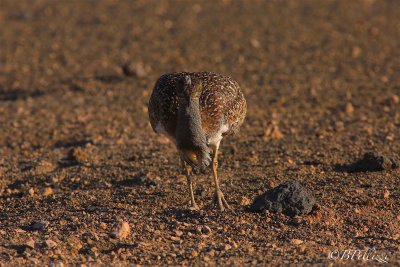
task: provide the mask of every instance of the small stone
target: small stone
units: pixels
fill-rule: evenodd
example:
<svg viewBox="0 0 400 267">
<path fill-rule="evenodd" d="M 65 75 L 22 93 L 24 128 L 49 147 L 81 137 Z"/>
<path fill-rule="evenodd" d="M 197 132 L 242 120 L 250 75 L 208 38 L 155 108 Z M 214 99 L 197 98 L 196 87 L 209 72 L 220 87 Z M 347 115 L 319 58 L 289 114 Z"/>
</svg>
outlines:
<svg viewBox="0 0 400 267">
<path fill-rule="evenodd" d="M 68 156 L 69 159 L 76 162 L 76 163 L 83 164 L 87 162 L 88 162 L 89 158 L 88 154 L 81 148 L 77 147 L 79 148 L 74 148 L 69 151 Z"/>
<path fill-rule="evenodd" d="M 346 102 L 345 110 L 347 114 L 352 114 L 354 112 L 354 108 L 352 104 L 353 103 L 348 102 L 347 104 Z"/>
<path fill-rule="evenodd" d="M 181 237 L 183 234 L 183 232 L 179 230 L 177 230 L 176 229 L 175 234 L 177 237 Z"/>
<path fill-rule="evenodd" d="M 194 257 L 198 257 L 199 254 L 198 251 L 194 250 L 191 252 L 191 256 Z"/>
<path fill-rule="evenodd" d="M 165 28 L 167 29 L 171 29 L 172 28 L 174 24 L 173 21 L 170 20 L 166 20 L 164 23 Z"/>
<path fill-rule="evenodd" d="M 242 196 L 240 199 L 239 203 L 241 204 L 239 205 L 246 206 L 247 206 L 251 203 L 249 199 L 245 197 Z"/>
<path fill-rule="evenodd" d="M 34 221 L 31 226 L 31 229 L 34 230 L 45 231 L 47 227 L 49 224 L 49 222 L 45 221 Z"/>
<path fill-rule="evenodd" d="M 28 190 L 29 196 L 34 197 L 35 193 L 34 188 L 31 188 Z"/>
<path fill-rule="evenodd" d="M 274 121 L 270 122 L 269 122 L 264 130 L 263 137 L 265 139 L 273 138 L 274 139 L 282 139 L 284 136 L 280 130 L 276 122 Z"/>
<path fill-rule="evenodd" d="M 49 265 L 52 267 L 64 267 L 64 263 L 60 261 L 55 261 L 57 262 L 53 262 Z"/>
<path fill-rule="evenodd" d="M 227 244 L 226 244 L 221 248 L 224 250 L 230 250 L 232 248 L 231 245 Z"/>
<path fill-rule="evenodd" d="M 42 196 L 46 197 L 47 196 L 52 195 L 54 192 L 52 188 L 50 187 L 46 187 L 42 189 L 41 192 Z"/>
<path fill-rule="evenodd" d="M 54 241 L 50 239 L 48 239 L 45 241 L 45 245 L 50 248 L 53 248 L 57 246 L 57 243 Z"/>
<path fill-rule="evenodd" d="M 352 50 L 352 57 L 354 58 L 358 58 L 361 54 L 362 51 L 360 47 L 358 46 L 354 46 Z"/>
<path fill-rule="evenodd" d="M 303 241 L 299 239 L 292 239 L 291 242 L 291 244 L 295 245 L 296 246 L 297 246 L 303 243 Z"/>
<path fill-rule="evenodd" d="M 25 246 L 31 249 L 34 249 L 35 247 L 35 241 L 33 239 L 29 239 L 25 244 Z"/>
<path fill-rule="evenodd" d="M 53 171 L 55 169 L 55 165 L 53 163 L 46 161 L 41 161 L 36 167 L 35 169 L 35 173 L 38 174 L 44 174 Z"/>
<path fill-rule="evenodd" d="M 235 242 L 233 240 L 232 245 L 235 249 L 236 249 L 240 246 Z"/>
<path fill-rule="evenodd" d="M 176 236 L 171 236 L 170 239 L 174 241 L 179 241 L 182 239 L 180 237 Z"/>
<path fill-rule="evenodd" d="M 337 132 L 341 132 L 345 129 L 344 124 L 342 121 L 339 121 L 335 122 L 335 129 Z"/>
<path fill-rule="evenodd" d="M 122 239 L 126 238 L 130 233 L 130 228 L 129 224 L 125 221 L 119 221 L 115 229 L 111 234 L 111 237 L 115 238 Z"/>
<path fill-rule="evenodd" d="M 106 230 L 108 227 L 106 223 L 102 222 L 101 222 L 99 226 L 101 227 L 99 228 L 103 228 L 101 229 Z"/>
<path fill-rule="evenodd" d="M 207 235 L 211 234 L 212 231 L 210 227 L 208 226 L 203 226 L 202 229 L 202 233 L 206 234 Z"/>
<path fill-rule="evenodd" d="M 82 244 L 80 239 L 74 236 L 70 236 L 69 238 L 68 236 L 67 242 L 66 242 L 71 249 L 74 250 L 78 251 L 79 250 L 82 248 Z"/>
<path fill-rule="evenodd" d="M 392 159 L 378 153 L 370 151 L 364 154 L 363 158 L 349 165 L 344 166 L 345 170 L 348 172 L 373 172 L 386 170 L 395 169 L 399 167 L 398 163 Z"/>
<path fill-rule="evenodd" d="M 148 67 L 144 66 L 144 64 L 140 62 L 129 62 L 123 66 L 123 73 L 127 76 L 135 76 L 141 78 L 145 77 L 148 75 L 149 69 Z M 172 25 L 171 26 L 172 28 Z"/>
<path fill-rule="evenodd" d="M 389 190 L 385 190 L 383 194 L 383 198 L 385 199 L 389 198 L 390 194 Z"/>
<path fill-rule="evenodd" d="M 400 97 L 396 95 L 392 95 L 390 99 L 392 103 L 396 105 L 400 103 Z"/>
<path fill-rule="evenodd" d="M 261 45 L 259 41 L 257 39 L 253 38 L 250 40 L 251 45 L 255 48 L 257 48 L 257 49 L 261 47 Z"/>
</svg>

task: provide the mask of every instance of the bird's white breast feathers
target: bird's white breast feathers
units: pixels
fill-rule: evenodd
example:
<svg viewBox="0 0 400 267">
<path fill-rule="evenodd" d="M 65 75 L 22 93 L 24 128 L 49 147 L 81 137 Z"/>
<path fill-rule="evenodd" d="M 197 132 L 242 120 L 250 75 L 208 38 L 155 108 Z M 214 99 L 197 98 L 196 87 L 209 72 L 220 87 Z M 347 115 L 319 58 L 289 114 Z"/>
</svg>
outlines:
<svg viewBox="0 0 400 267">
<path fill-rule="evenodd" d="M 218 132 L 209 138 L 208 141 L 209 144 L 218 148 L 221 140 L 222 140 L 222 135 L 229 130 L 229 125 L 227 124 L 222 124 Z"/>
</svg>

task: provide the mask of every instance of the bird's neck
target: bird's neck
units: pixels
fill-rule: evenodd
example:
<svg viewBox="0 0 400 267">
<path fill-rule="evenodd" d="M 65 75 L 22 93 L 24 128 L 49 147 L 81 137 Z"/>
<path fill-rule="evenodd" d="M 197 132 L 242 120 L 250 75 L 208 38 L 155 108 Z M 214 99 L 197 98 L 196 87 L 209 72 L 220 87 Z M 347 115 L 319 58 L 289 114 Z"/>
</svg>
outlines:
<svg viewBox="0 0 400 267">
<path fill-rule="evenodd" d="M 206 136 L 204 131 L 202 127 L 199 98 L 190 97 L 190 98 L 181 101 L 178 113 L 178 122 L 177 127 L 176 138 L 178 149 L 183 150 L 191 150 L 202 149 L 206 144 Z"/>
</svg>

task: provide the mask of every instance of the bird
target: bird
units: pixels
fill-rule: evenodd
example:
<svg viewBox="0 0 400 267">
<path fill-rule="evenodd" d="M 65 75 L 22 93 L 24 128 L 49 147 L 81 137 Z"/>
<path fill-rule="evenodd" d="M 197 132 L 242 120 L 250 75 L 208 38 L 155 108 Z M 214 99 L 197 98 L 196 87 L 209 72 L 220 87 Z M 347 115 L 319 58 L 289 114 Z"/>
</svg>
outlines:
<svg viewBox="0 0 400 267">
<path fill-rule="evenodd" d="M 148 103 L 148 112 L 150 124 L 155 132 L 166 136 L 177 148 L 183 171 L 186 177 L 191 204 L 190 209 L 196 210 L 200 209 L 194 198 L 192 179 L 193 170 L 204 170 L 209 166 L 211 167 L 215 190 L 213 200 L 213 205 L 222 211 L 231 209 L 220 188 L 218 176 L 218 150 L 223 137 L 237 133 L 245 118 L 247 110 L 247 104 L 243 93 L 237 82 L 230 77 L 212 72 L 175 72 L 161 75 L 156 82 Z"/>
</svg>

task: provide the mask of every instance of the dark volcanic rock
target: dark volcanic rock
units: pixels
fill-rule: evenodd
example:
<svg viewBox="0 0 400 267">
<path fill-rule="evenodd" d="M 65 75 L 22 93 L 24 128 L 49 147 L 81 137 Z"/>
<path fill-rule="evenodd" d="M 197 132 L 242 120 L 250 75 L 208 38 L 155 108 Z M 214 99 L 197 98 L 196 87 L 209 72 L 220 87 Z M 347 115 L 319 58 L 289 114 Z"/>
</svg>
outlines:
<svg viewBox="0 0 400 267">
<path fill-rule="evenodd" d="M 250 207 L 250 211 L 257 212 L 261 212 L 267 209 L 271 211 L 276 212 L 282 213 L 289 216 L 304 215 L 310 213 L 315 203 L 315 199 L 311 191 L 304 187 L 297 181 L 291 181 L 284 184 L 278 186 L 255 198 L 255 199 Z"/>
<path fill-rule="evenodd" d="M 348 166 L 347 167 L 347 171 L 350 172 L 366 172 L 370 171 L 370 172 L 387 170 L 394 169 L 399 167 L 399 164 L 394 161 L 394 160 L 374 152 L 368 152 L 364 154 L 363 158 Z"/>
</svg>

